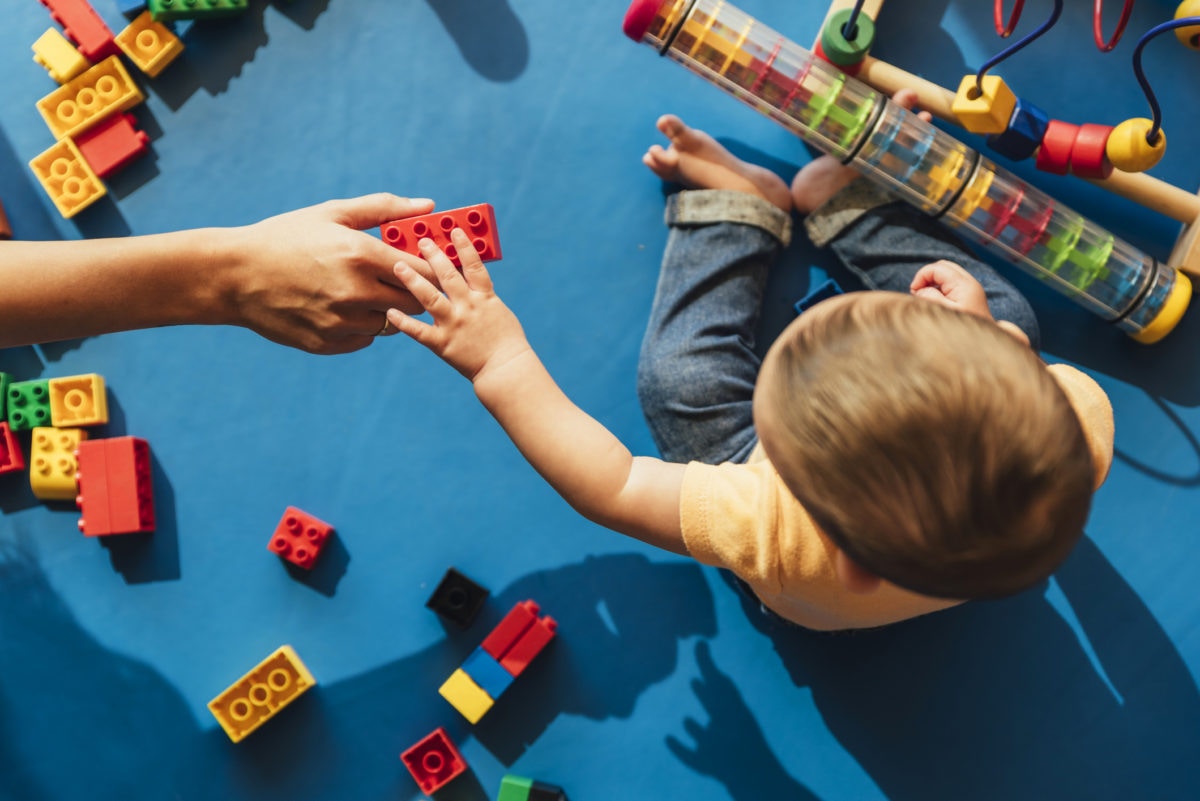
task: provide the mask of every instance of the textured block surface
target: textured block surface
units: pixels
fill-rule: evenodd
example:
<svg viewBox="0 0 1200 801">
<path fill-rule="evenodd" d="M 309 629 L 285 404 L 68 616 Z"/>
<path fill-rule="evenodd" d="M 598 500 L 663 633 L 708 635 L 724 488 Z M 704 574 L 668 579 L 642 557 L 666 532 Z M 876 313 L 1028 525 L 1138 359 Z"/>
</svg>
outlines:
<svg viewBox="0 0 1200 801">
<path fill-rule="evenodd" d="M 288 506 L 268 545 L 268 550 L 305 569 L 311 568 L 333 531 L 332 526 L 297 508 Z"/>
<path fill-rule="evenodd" d="M 31 430 L 38 426 L 49 426 L 51 422 L 51 409 L 49 401 L 49 387 L 48 380 L 12 382 L 8 385 L 6 402 L 8 422 L 13 431 Z"/>
<path fill-rule="evenodd" d="M 485 203 L 384 223 L 381 227 L 381 235 L 384 241 L 396 248 L 414 255 L 419 255 L 418 243 L 421 238 L 430 238 L 441 248 L 455 265 L 461 267 L 456 248 L 449 237 L 455 227 L 461 228 L 467 235 L 484 262 L 499 260 L 502 256 L 493 207 Z"/>
<path fill-rule="evenodd" d="M 87 437 L 87 432 L 81 429 L 38 427 L 32 431 L 29 465 L 30 486 L 34 496 L 42 500 L 74 500 L 78 492 L 76 453 L 79 444 Z"/>
<path fill-rule="evenodd" d="M 108 411 L 106 390 L 103 377 L 95 373 L 82 375 L 52 378 L 48 380 L 48 384 L 51 424 L 56 427 L 84 426 L 104 424 L 108 422 Z"/>
<path fill-rule="evenodd" d="M 92 67 L 37 102 L 36 106 L 55 137 L 60 139 L 80 133 L 111 114 L 129 109 L 145 98 L 117 56 L 111 56 Z"/>
<path fill-rule="evenodd" d="M 108 191 L 71 139 L 63 139 L 30 161 L 31 170 L 63 218 L 71 218 L 104 196 Z"/>
<path fill-rule="evenodd" d="M 183 43 L 169 28 L 154 19 L 149 11 L 144 11 L 116 36 L 115 41 L 120 48 L 133 63 L 146 74 L 155 77 L 183 51 Z"/>
<path fill-rule="evenodd" d="M 208 708 L 233 742 L 239 742 L 317 683 L 291 646 L 285 644 L 210 702 Z"/>
<path fill-rule="evenodd" d="M 401 759 L 418 784 L 422 792 L 429 796 L 466 770 L 467 764 L 443 728 L 439 728 L 400 755 Z"/>
</svg>

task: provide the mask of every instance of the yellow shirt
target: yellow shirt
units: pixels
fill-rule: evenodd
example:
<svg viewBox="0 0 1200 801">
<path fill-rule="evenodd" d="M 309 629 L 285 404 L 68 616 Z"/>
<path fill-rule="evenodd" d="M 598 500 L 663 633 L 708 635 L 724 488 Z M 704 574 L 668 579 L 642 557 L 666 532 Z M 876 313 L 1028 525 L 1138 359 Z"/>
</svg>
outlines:
<svg viewBox="0 0 1200 801">
<path fill-rule="evenodd" d="M 792 495 L 758 445 L 745 464 L 707 465 L 693 461 L 685 470 L 681 498 L 681 528 L 690 555 L 704 564 L 727 568 L 750 585 L 760 600 L 769 608 L 800 625 L 819 631 L 871 627 L 896 622 L 953 606 L 960 602 L 919 595 L 886 582 L 867 595 L 846 591 L 834 572 L 835 547 Z M 1082 424 L 1096 468 L 1096 487 L 1103 482 L 1112 460 L 1114 428 L 1112 407 L 1105 393 L 1093 379 L 1068 365 L 1047 366 L 1070 400 Z"/>
</svg>

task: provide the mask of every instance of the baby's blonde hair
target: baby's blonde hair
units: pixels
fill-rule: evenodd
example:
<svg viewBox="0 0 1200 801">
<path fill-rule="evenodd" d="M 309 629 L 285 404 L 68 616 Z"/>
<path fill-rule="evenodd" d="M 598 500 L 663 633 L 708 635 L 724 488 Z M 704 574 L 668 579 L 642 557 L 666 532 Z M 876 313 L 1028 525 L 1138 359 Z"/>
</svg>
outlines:
<svg viewBox="0 0 1200 801">
<path fill-rule="evenodd" d="M 1024 589 L 1049 575 L 1065 558 L 1084 529 L 1093 492 L 1094 469 L 1084 433 L 1069 400 L 1037 355 L 987 320 L 900 293 L 872 292 L 809 313 L 813 319 L 795 322 L 769 351 L 757 391 L 774 412 L 774 422 L 763 436 L 763 447 L 788 487 L 835 544 L 863 568 L 895 584 L 923 594 L 956 599 L 999 597 Z"/>
</svg>

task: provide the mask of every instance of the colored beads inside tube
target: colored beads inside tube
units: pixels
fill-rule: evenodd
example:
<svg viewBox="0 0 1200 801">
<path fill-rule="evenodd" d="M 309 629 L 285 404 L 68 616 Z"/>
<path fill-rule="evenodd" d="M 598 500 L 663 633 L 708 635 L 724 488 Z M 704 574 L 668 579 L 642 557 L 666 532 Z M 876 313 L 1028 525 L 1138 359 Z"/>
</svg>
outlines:
<svg viewBox="0 0 1200 801">
<path fill-rule="evenodd" d="M 839 71 L 722 0 L 662 0 L 656 8 L 651 0 L 636 0 L 631 8 L 639 21 L 631 34 L 778 122 L 809 143 L 855 167 L 898 198 L 943 219 L 980 244 L 994 250 L 1090 310 L 1136 337 L 1151 325 L 1157 339 L 1172 327 L 1190 295 L 1189 284 L 1174 271 L 994 164 L 958 140 Z"/>
<path fill-rule="evenodd" d="M 827 153 L 844 158 L 855 151 L 873 121 L 882 97 L 878 92 L 848 76 L 722 0 L 666 0 L 643 38 L 672 58 L 783 125 L 798 136 Z"/>
</svg>

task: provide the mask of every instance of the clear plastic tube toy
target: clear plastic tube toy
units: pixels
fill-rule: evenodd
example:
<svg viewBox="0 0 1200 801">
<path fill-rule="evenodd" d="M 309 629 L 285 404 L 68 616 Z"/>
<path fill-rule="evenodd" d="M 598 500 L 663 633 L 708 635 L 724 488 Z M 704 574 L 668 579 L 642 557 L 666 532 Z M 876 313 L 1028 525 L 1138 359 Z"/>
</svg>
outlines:
<svg viewBox="0 0 1200 801">
<path fill-rule="evenodd" d="M 1169 268 L 990 161 L 981 154 L 722 0 L 634 0 L 626 15 L 624 30 L 632 39 L 646 43 L 776 121 L 808 143 L 854 167 L 899 198 L 955 227 L 970 240 L 997 252 L 1143 343 L 1157 342 L 1176 326 L 1191 299 L 1191 283 L 1180 271 Z"/>
</svg>

